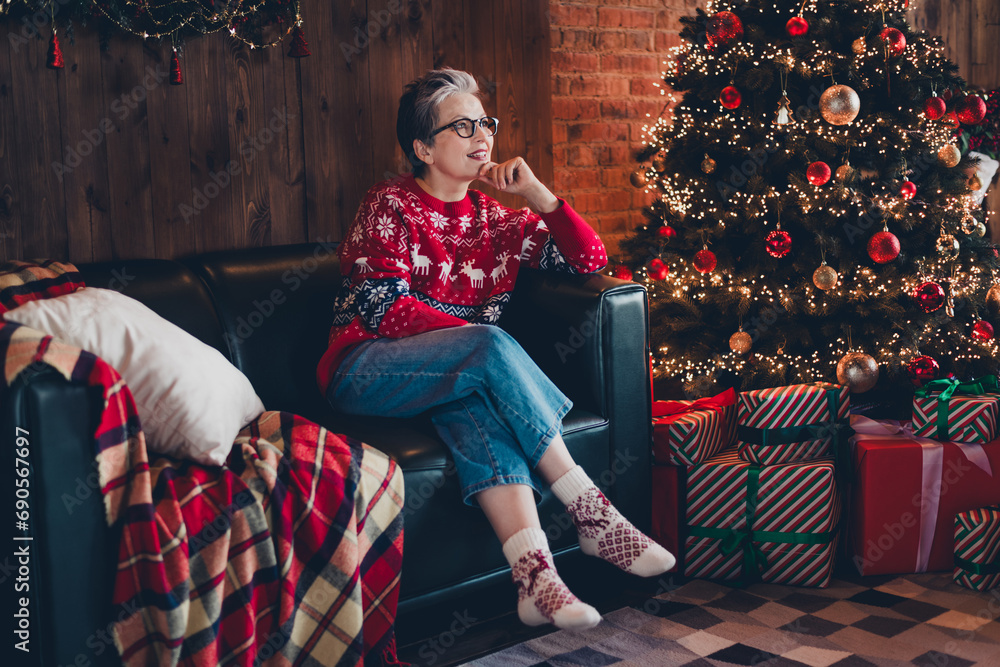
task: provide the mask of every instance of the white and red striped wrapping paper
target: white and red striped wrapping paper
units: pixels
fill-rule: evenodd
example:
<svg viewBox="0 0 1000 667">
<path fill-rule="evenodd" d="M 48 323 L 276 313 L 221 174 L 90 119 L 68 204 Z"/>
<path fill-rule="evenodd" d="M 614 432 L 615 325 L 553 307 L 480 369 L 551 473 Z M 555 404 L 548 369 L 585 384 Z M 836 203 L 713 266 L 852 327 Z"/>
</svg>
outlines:
<svg viewBox="0 0 1000 667">
<path fill-rule="evenodd" d="M 1000 583 L 1000 505 L 961 512 L 955 515 L 954 551 L 956 559 L 953 580 L 960 585 L 975 590 L 984 591 L 996 588 Z M 959 558 L 972 563 L 976 569 L 982 568 L 983 572 L 977 573 L 968 566 L 958 562 Z"/>
<path fill-rule="evenodd" d="M 812 534 L 831 533 L 827 542 L 819 544 L 800 544 L 760 541 L 756 544 L 767 560 L 760 577 L 765 582 L 826 588 L 833 572 L 841 505 L 833 461 L 828 459 L 760 467 L 742 460 L 734 447 L 688 469 L 687 488 L 687 530 L 697 527 L 745 531 L 747 527 L 747 486 L 749 470 L 759 468 L 759 488 L 751 530 L 787 534 Z M 727 556 L 722 551 L 722 540 L 689 535 L 685 539 L 685 576 L 735 581 L 753 573 L 744 573 L 744 552 L 740 548 Z"/>
<path fill-rule="evenodd" d="M 939 406 L 938 393 L 925 397 L 913 397 L 912 428 L 916 436 L 956 442 L 987 444 L 997 437 L 998 414 L 1000 416 L 1000 397 L 994 394 L 978 395 L 968 395 L 956 394 L 950 397 L 946 407 L 948 414 L 947 418 L 948 430 L 947 434 L 938 434 L 938 414 Z"/>
</svg>

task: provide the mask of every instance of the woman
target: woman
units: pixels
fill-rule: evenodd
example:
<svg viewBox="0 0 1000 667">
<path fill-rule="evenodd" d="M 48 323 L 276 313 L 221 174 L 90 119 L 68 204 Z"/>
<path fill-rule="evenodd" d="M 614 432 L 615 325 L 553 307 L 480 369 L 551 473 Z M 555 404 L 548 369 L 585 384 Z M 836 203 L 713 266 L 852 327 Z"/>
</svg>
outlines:
<svg viewBox="0 0 1000 667">
<path fill-rule="evenodd" d="M 518 617 L 529 626 L 550 622 L 561 628 L 588 628 L 601 621 L 597 611 L 571 594 L 555 570 L 535 504 L 541 478 L 566 505 L 579 533 L 581 548 L 635 574 L 652 577 L 672 568 L 675 558 L 632 526 L 608 501 L 571 457 L 561 436 L 561 420 L 572 405 L 510 336 L 496 326 L 521 266 L 579 273 L 595 272 L 607 263 L 601 239 L 567 203 L 551 194 L 520 156 L 499 164 L 490 161 L 498 120 L 485 115 L 475 78 L 463 71 L 435 70 L 408 85 L 398 108 L 397 137 L 413 168 L 413 174 L 376 185 L 368 193 L 339 251 L 344 276 L 328 350 L 317 368 L 318 380 L 332 406 L 346 413 L 406 417 L 427 412 L 454 458 L 465 503 L 481 506 L 503 546 L 519 594 Z M 511 210 L 468 186 L 477 180 L 524 198 L 532 210 Z"/>
</svg>

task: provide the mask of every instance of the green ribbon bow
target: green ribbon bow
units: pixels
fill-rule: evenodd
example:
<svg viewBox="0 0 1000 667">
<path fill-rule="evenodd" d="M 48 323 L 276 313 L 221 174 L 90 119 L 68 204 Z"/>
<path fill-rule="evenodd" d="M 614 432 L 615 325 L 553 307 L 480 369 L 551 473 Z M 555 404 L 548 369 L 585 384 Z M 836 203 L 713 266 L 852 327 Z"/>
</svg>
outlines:
<svg viewBox="0 0 1000 667">
<path fill-rule="evenodd" d="M 989 375 L 976 380 L 962 382 L 956 379 L 945 378 L 931 381 L 917 389 L 914 395 L 919 398 L 931 398 L 933 393 L 938 393 L 937 400 L 936 437 L 939 440 L 950 440 L 950 430 L 948 422 L 949 411 L 948 406 L 950 399 L 955 395 L 981 395 L 1000 392 L 1000 386 L 996 375 Z"/>
<path fill-rule="evenodd" d="M 761 466 L 752 465 L 748 469 L 746 488 L 746 525 L 742 528 L 734 529 L 694 526 L 687 528 L 690 536 L 721 540 L 720 551 L 727 557 L 739 549 L 743 550 L 743 572 L 739 585 L 745 585 L 761 580 L 763 573 L 768 566 L 766 557 L 758 543 L 765 542 L 810 545 L 828 544 L 838 532 L 839 527 L 820 533 L 806 534 L 753 530 L 753 526 L 757 508 Z"/>
<path fill-rule="evenodd" d="M 956 555 L 953 560 L 956 566 L 965 570 L 972 574 L 979 575 L 985 575 L 1000 574 L 1000 562 L 980 564 L 960 557 Z"/>
</svg>

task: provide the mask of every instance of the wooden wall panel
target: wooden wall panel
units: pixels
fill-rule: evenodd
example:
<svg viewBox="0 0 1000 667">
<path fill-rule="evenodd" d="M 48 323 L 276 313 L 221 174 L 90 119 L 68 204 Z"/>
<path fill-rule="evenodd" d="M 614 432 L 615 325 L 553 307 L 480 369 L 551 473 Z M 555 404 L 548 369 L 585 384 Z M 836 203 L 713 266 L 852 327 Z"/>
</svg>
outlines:
<svg viewBox="0 0 1000 667">
<path fill-rule="evenodd" d="M 911 12 L 911 24 L 916 28 L 943 37 L 948 58 L 957 64 L 961 74 L 970 85 L 981 87 L 988 90 L 1000 87 L 1000 51 L 997 47 L 1000 42 L 1000 3 L 995 0 L 919 0 Z"/>
<path fill-rule="evenodd" d="M 9 32 L 20 30 L 17 21 L 0 25 L 0 194 L 0 259 L 45 256 L 77 262 L 145 257 L 171 258 L 212 250 L 341 238 L 366 190 L 377 181 L 408 168 L 395 140 L 395 111 L 403 85 L 435 65 L 469 69 L 487 90 L 486 109 L 502 118 L 495 157 L 526 156 L 541 179 L 552 182 L 548 0 L 302 0 L 302 14 L 311 56 L 300 60 L 286 57 L 289 41 L 274 49 L 252 50 L 222 33 L 189 39 L 181 52 L 184 85 L 169 86 L 170 44 L 115 34 L 105 52 L 90 29 L 76 26 L 76 44 L 62 39 L 67 68 L 56 72 L 45 68 L 48 29 L 43 27 L 42 37 L 14 47 Z M 110 130 L 61 181 L 51 166 L 103 124 Z M 238 167 L 235 177 L 225 178 L 230 161 Z M 504 203 L 522 206 L 524 201 L 507 196 Z"/>
</svg>

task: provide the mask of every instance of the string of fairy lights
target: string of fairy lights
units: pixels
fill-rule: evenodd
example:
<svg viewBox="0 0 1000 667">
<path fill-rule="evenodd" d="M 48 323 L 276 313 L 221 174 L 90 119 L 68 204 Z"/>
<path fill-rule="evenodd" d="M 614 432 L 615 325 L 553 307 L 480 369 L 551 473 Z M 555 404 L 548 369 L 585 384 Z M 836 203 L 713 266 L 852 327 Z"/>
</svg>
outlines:
<svg viewBox="0 0 1000 667">
<path fill-rule="evenodd" d="M 714 263 L 706 273 L 682 257 L 663 262 L 665 270 L 654 277 L 647 265 L 639 268 L 634 278 L 646 284 L 652 304 L 662 298 L 703 303 L 725 293 L 737 297 L 741 332 L 744 316 L 782 311 L 821 315 L 849 302 L 862 303 L 898 293 L 910 294 L 931 280 L 947 284 L 947 308 L 932 309 L 922 321 L 905 320 L 908 332 L 889 331 L 866 351 L 883 367 L 904 367 L 927 349 L 946 350 L 953 360 L 993 359 L 1000 352 L 996 339 L 968 336 L 960 345 L 942 324 L 952 320 L 955 300 L 969 302 L 967 330 L 978 320 L 976 304 L 985 286 L 998 283 L 997 272 L 960 253 L 954 239 L 980 237 L 985 229 L 975 216 L 977 207 L 971 196 L 934 191 L 904 194 L 892 184 L 917 170 L 907 165 L 890 174 L 866 174 L 867 190 L 848 187 L 838 175 L 836 186 L 824 188 L 791 180 L 780 188 L 769 183 L 757 193 L 735 186 L 721 199 L 712 155 L 750 153 L 750 148 L 794 157 L 790 145 L 815 137 L 843 150 L 843 167 L 849 168 L 850 151 L 876 156 L 886 165 L 905 155 L 937 155 L 945 166 L 943 152 L 952 143 L 955 125 L 919 110 L 896 104 L 894 117 L 887 112 L 864 114 L 847 124 L 831 124 L 818 114 L 800 118 L 791 103 L 788 124 L 777 124 L 774 112 L 725 107 L 709 114 L 697 98 L 690 106 L 675 96 L 670 86 L 687 76 L 718 77 L 720 72 L 731 73 L 772 63 L 804 80 L 825 80 L 827 86 L 847 82 L 861 93 L 888 86 L 915 71 L 938 71 L 947 61 L 941 40 L 920 33 L 897 55 L 877 37 L 856 39 L 849 53 L 834 52 L 812 39 L 795 47 L 740 39 L 719 50 L 689 40 L 670 49 L 664 61 L 662 95 L 668 99 L 663 113 L 641 129 L 649 155 L 664 155 L 669 144 L 704 147 L 703 179 L 654 161 L 640 172 L 639 185 L 686 228 L 701 229 L 705 248 L 753 210 L 754 222 L 766 228 L 780 228 L 780 212 L 793 205 L 803 215 L 816 211 L 834 219 L 857 220 L 859 210 L 879 211 L 879 224 L 870 231 L 938 226 L 938 255 L 922 261 L 918 274 L 893 277 L 865 266 L 842 267 L 833 286 L 823 290 L 806 280 L 803 285 L 780 285 L 767 275 L 739 276 Z M 752 363 L 759 368 L 762 357 L 782 380 L 808 381 L 829 377 L 841 358 L 853 349 L 852 341 L 839 337 L 804 354 L 786 353 L 783 344 L 767 351 L 720 350 L 709 358 L 693 358 L 664 344 L 653 350 L 653 375 L 678 377 L 688 383 L 725 369 L 740 374 Z M 850 10 L 881 25 L 885 16 L 913 8 L 912 0 L 860 0 Z M 780 18 L 817 19 L 821 0 L 806 0 L 801 3 L 775 3 L 768 9 Z M 723 12 L 740 11 L 743 1 L 712 0 L 705 11 L 710 18 Z M 910 127 L 898 119 L 914 118 Z"/>
</svg>

